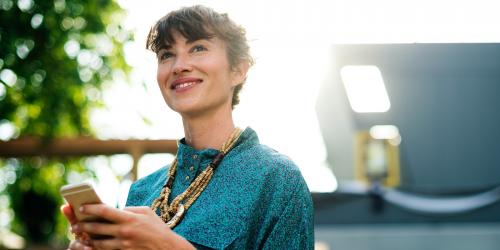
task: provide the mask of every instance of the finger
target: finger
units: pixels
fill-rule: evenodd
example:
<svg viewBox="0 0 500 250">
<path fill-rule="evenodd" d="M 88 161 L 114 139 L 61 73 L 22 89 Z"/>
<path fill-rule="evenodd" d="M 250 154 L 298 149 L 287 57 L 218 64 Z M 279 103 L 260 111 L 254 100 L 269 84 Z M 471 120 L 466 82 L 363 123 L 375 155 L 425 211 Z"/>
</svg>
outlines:
<svg viewBox="0 0 500 250">
<path fill-rule="evenodd" d="M 78 222 L 72 208 L 69 204 L 65 204 L 60 207 L 60 210 L 66 218 L 72 225 L 77 223 Z"/>
<path fill-rule="evenodd" d="M 147 214 L 152 212 L 152 211 L 149 207 L 145 206 L 139 206 L 135 207 L 125 207 L 124 210 L 127 211 L 139 214 Z"/>
<path fill-rule="evenodd" d="M 89 222 L 91 223 L 79 223 L 72 226 L 72 231 L 78 233 L 86 233 L 92 235 L 100 235 L 117 236 L 120 228 L 120 225 L 107 223 Z"/>
<path fill-rule="evenodd" d="M 122 240 L 115 238 L 110 238 L 112 239 L 93 240 L 91 240 L 90 245 L 95 249 L 122 249 L 123 247 Z"/>
<path fill-rule="evenodd" d="M 74 239 L 84 243 L 88 245 L 89 239 L 90 241 L 90 236 L 85 232 L 75 232 L 72 228 L 73 226 L 70 228 L 72 233 L 73 233 L 75 238 Z"/>
<path fill-rule="evenodd" d="M 68 248 L 72 250 L 92 250 L 92 246 L 91 248 L 90 243 L 88 245 L 83 243 L 83 242 L 76 240 L 72 242 L 71 243 Z"/>
<path fill-rule="evenodd" d="M 124 222 L 131 218 L 131 213 L 108 206 L 104 204 L 88 204 L 80 207 L 80 212 L 91 215 L 95 215 L 111 222 L 120 223 L 120 222 Z"/>
</svg>

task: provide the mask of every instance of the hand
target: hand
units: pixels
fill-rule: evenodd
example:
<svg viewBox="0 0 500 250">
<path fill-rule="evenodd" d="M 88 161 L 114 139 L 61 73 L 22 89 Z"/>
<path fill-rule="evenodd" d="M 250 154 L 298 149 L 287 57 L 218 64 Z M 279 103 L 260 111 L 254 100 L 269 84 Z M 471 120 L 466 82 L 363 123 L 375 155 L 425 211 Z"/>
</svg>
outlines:
<svg viewBox="0 0 500 250">
<path fill-rule="evenodd" d="M 129 207 L 121 210 L 102 204 L 89 204 L 81 207 L 81 212 L 91 215 L 95 215 L 108 221 L 111 223 L 87 222 L 80 222 L 72 225 L 72 231 L 76 233 L 86 233 L 92 235 L 99 235 L 110 236 L 110 238 L 102 239 L 90 239 L 89 243 L 95 249 L 194 249 L 194 247 L 185 239 L 171 230 L 149 207 Z"/>
<path fill-rule="evenodd" d="M 71 242 L 68 248 L 68 250 L 91 250 L 94 249 L 87 244 L 91 244 L 90 243 L 86 242 L 85 243 L 77 239 L 76 240 Z"/>
<path fill-rule="evenodd" d="M 85 233 L 75 233 L 75 240 L 70 243 L 69 249 L 73 249 L 77 250 L 78 249 L 90 250 L 92 249 L 89 244 L 90 244 L 89 241 L 90 237 Z M 72 208 L 69 204 L 64 204 L 60 209 L 63 214 L 70 223 L 71 226 L 75 225 L 78 222 Z"/>
</svg>

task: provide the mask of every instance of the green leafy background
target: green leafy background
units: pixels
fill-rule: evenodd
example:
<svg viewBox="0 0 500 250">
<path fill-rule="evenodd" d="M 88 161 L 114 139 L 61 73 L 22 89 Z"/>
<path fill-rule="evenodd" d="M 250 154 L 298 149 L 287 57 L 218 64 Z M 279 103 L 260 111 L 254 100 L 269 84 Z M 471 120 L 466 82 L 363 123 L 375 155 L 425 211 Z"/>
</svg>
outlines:
<svg viewBox="0 0 500 250">
<path fill-rule="evenodd" d="M 100 93 L 104 82 L 112 81 L 114 75 L 127 75 L 130 69 L 124 59 L 123 44 L 133 39 L 131 33 L 121 25 L 126 14 L 116 2 L 108 0 L 89 0 L 85 1 L 69 0 L 0 0 L 0 126 L 12 128 L 12 135 L 4 140 L 28 136 L 42 137 L 46 141 L 61 137 L 93 136 L 93 132 L 89 122 L 89 110 L 103 106 Z M 95 175 L 85 167 L 85 158 L 57 158 L 33 157 L 15 159 L 0 159 L 0 190 L 4 207 L 13 217 L 7 228 L 25 238 L 28 242 L 61 246 L 67 243 L 67 224 L 59 211 L 59 206 L 63 203 L 57 190 L 71 178 L 87 178 Z"/>
</svg>

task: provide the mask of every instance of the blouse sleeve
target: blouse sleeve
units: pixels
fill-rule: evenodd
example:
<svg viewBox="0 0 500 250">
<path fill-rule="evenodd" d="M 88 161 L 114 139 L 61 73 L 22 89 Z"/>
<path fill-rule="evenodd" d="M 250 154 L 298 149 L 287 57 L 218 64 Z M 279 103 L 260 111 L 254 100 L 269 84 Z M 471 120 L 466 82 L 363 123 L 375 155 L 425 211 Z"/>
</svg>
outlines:
<svg viewBox="0 0 500 250">
<path fill-rule="evenodd" d="M 293 194 L 281 215 L 272 229 L 268 237 L 263 245 L 263 249 L 314 249 L 313 210 L 312 199 L 309 191 L 303 181 L 301 185 L 297 185 L 297 192 Z"/>
</svg>

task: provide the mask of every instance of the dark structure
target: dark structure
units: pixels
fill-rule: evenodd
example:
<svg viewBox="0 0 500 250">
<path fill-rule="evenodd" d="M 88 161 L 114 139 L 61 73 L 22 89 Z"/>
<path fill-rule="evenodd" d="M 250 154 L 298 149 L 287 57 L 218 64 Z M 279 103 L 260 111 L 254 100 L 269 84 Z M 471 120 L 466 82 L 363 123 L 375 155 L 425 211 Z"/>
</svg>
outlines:
<svg viewBox="0 0 500 250">
<path fill-rule="evenodd" d="M 500 129 L 500 44 L 386 44 L 382 45 L 335 45 L 333 51 L 334 67 L 321 89 L 317 104 L 317 113 L 328 154 L 328 160 L 341 184 L 339 191 L 332 194 L 314 194 L 317 225 L 335 228 L 342 225 L 359 226 L 373 226 L 380 229 L 388 225 L 411 225 L 419 227 L 432 225 L 433 229 L 425 229 L 412 241 L 433 240 L 422 236 L 438 228 L 455 228 L 464 225 L 488 225 L 488 230 L 481 226 L 469 230 L 479 238 L 463 237 L 459 234 L 445 233 L 452 236 L 447 242 L 459 243 L 466 239 L 472 242 L 484 242 L 473 249 L 487 249 L 491 246 L 500 246 L 500 202 L 494 199 L 500 198 Z M 368 130 L 371 126 L 388 124 L 398 126 L 402 139 L 400 146 L 401 174 L 401 184 L 396 190 L 407 194 L 430 197 L 437 201 L 443 198 L 466 198 L 489 191 L 491 202 L 466 211 L 445 213 L 421 212 L 407 209 L 384 200 L 384 192 L 364 191 L 346 191 L 342 186 L 342 179 L 353 179 L 353 135 L 355 131 Z M 355 113 L 350 108 L 339 73 L 341 68 L 347 65 L 376 65 L 381 71 L 391 103 L 391 109 L 384 113 Z M 437 242 L 446 238 L 438 238 L 433 247 L 440 246 L 449 249 L 466 249 L 467 244 L 460 246 Z M 399 244 L 393 244 L 393 248 L 365 248 L 361 245 L 354 249 L 398 249 Z M 415 244 L 422 248 L 426 244 Z M 380 247 L 389 246 L 381 243 Z"/>
</svg>

